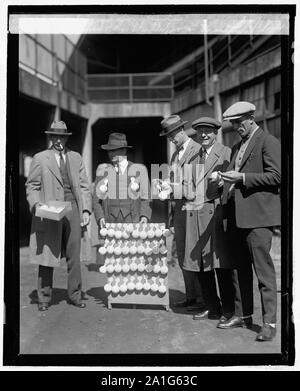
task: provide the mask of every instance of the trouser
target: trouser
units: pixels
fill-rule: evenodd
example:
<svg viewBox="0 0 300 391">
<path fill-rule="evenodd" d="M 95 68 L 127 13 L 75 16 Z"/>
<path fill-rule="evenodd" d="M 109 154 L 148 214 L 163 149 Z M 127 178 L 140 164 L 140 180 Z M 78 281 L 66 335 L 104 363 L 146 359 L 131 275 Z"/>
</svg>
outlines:
<svg viewBox="0 0 300 391">
<path fill-rule="evenodd" d="M 110 214 L 109 217 L 106 222 L 113 223 L 138 223 L 138 220 L 133 221 L 135 220 L 132 218 L 132 214 L 130 213 L 125 217 L 123 217 L 123 215 L 121 211 L 119 211 L 119 213 L 117 217 L 113 216 L 115 215 Z"/>
<path fill-rule="evenodd" d="M 178 262 L 183 274 L 183 276 L 187 300 L 196 300 L 200 303 L 203 303 L 203 297 L 200 282 L 198 277 L 197 272 L 184 270 L 183 265 L 185 254 L 185 248 L 186 226 L 186 212 L 181 210 L 176 210 L 174 216 L 174 223 L 175 239 Z"/>
<path fill-rule="evenodd" d="M 81 299 L 81 274 L 80 257 L 81 235 L 80 219 L 77 204 L 72 201 L 72 209 L 62 220 L 62 252 L 66 257 L 68 277 L 67 284 L 68 297 L 73 302 L 79 302 Z M 38 299 L 39 303 L 48 303 L 51 301 L 53 281 L 53 267 L 49 267 L 40 265 L 38 273 Z"/>
<path fill-rule="evenodd" d="M 236 255 L 238 263 L 238 267 L 233 276 L 233 281 L 236 289 L 235 312 L 236 316 L 248 316 L 253 314 L 253 275 L 252 264 L 258 280 L 258 285 L 260 293 L 263 319 L 264 323 L 276 323 L 277 299 L 276 274 L 273 262 L 270 253 L 272 241 L 272 232 L 271 228 L 265 228 L 243 229 L 236 228 L 234 236 L 235 237 Z"/>
<path fill-rule="evenodd" d="M 218 314 L 219 313 L 229 317 L 234 313 L 235 305 L 234 307 L 235 299 L 235 290 L 234 286 L 232 282 L 232 269 L 223 269 L 217 268 L 210 271 L 202 271 L 198 273 L 198 276 L 202 287 L 203 297 L 207 308 L 210 312 Z M 217 276 L 218 285 L 219 289 L 220 299 L 217 293 L 216 278 Z"/>
</svg>

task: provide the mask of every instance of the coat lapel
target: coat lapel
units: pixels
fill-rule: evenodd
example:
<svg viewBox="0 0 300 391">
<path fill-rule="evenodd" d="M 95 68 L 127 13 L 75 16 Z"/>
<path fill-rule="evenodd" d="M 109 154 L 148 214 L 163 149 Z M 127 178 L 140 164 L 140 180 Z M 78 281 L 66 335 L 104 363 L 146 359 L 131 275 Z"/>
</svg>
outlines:
<svg viewBox="0 0 300 391">
<path fill-rule="evenodd" d="M 263 131 L 262 130 L 260 127 L 255 133 L 251 139 L 248 146 L 247 147 L 242 160 L 241 162 L 240 169 L 241 170 L 248 158 L 253 149 L 256 144 L 257 140 L 261 135 Z"/>
<path fill-rule="evenodd" d="M 63 183 L 59 168 L 59 167 L 56 160 L 55 155 L 53 150 L 49 149 L 47 159 L 48 157 L 47 165 L 49 169 L 52 173 L 57 179 L 61 184 L 63 187 Z"/>
<path fill-rule="evenodd" d="M 75 179 L 72 174 L 73 174 L 74 170 L 71 169 L 71 167 L 73 168 L 75 167 L 75 163 L 73 160 L 72 153 L 71 155 L 70 150 L 66 150 L 66 165 L 69 178 L 71 188 L 72 188 L 74 194 L 75 194 L 74 189 L 74 181 Z"/>
<path fill-rule="evenodd" d="M 220 151 L 222 148 L 220 144 L 216 142 L 215 143 L 207 158 L 205 162 L 204 169 L 204 177 L 206 176 L 209 171 L 215 164 L 218 159 L 219 159 L 220 155 Z"/>
<path fill-rule="evenodd" d="M 181 158 L 178 162 L 181 167 L 185 164 L 189 162 L 190 158 L 192 157 L 195 152 L 195 145 L 192 139 L 189 142 L 187 147 L 184 153 Z"/>
<path fill-rule="evenodd" d="M 237 145 L 233 151 L 230 163 L 228 166 L 226 171 L 232 171 L 230 170 L 234 169 L 235 163 L 236 158 L 241 145 L 241 140 Z"/>
</svg>

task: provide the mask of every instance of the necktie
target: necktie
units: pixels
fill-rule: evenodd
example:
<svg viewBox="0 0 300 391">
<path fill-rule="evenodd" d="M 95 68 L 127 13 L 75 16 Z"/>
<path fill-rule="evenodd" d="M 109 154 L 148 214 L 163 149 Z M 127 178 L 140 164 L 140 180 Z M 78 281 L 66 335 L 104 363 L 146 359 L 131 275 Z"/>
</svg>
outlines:
<svg viewBox="0 0 300 391">
<path fill-rule="evenodd" d="M 203 148 L 201 148 L 200 151 L 200 164 L 204 164 L 206 159 L 206 155 L 207 153 L 205 149 Z"/>
<path fill-rule="evenodd" d="M 61 172 L 66 172 L 66 168 L 65 163 L 64 161 L 62 152 L 59 153 L 60 159 L 60 168 Z"/>
</svg>

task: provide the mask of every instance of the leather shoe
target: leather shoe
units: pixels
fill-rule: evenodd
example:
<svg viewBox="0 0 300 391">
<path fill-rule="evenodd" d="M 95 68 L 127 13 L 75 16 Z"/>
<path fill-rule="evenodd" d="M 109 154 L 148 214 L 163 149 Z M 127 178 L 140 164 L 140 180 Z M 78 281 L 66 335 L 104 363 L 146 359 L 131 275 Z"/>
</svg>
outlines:
<svg viewBox="0 0 300 391">
<path fill-rule="evenodd" d="M 173 307 L 176 307 L 181 308 L 190 306 L 195 304 L 196 303 L 195 299 L 186 299 L 182 301 L 178 301 L 173 303 Z"/>
<path fill-rule="evenodd" d="M 86 304 L 82 302 L 70 302 L 70 304 L 75 306 L 79 308 L 85 308 L 86 306 Z"/>
<path fill-rule="evenodd" d="M 232 315 L 230 316 L 222 315 L 219 320 L 217 327 L 218 327 L 219 324 L 222 324 L 226 322 L 230 319 Z"/>
<path fill-rule="evenodd" d="M 214 313 L 208 310 L 206 310 L 202 312 L 197 314 L 193 315 L 193 319 L 196 320 L 210 319 L 211 320 L 218 320 L 220 318 L 220 314 L 218 313 Z"/>
<path fill-rule="evenodd" d="M 270 341 L 275 337 L 276 333 L 276 327 L 273 327 L 268 324 L 264 324 L 260 331 L 257 335 L 256 340 L 259 341 Z"/>
<path fill-rule="evenodd" d="M 232 316 L 231 318 L 223 322 L 219 322 L 217 326 L 219 328 L 226 329 L 230 329 L 240 327 L 247 328 L 251 328 L 253 322 L 252 321 L 252 317 L 250 316 L 246 318 L 242 318 L 237 316 Z"/>
<path fill-rule="evenodd" d="M 49 306 L 48 303 L 39 303 L 38 306 L 38 310 L 40 311 L 44 311 L 48 310 Z"/>
</svg>

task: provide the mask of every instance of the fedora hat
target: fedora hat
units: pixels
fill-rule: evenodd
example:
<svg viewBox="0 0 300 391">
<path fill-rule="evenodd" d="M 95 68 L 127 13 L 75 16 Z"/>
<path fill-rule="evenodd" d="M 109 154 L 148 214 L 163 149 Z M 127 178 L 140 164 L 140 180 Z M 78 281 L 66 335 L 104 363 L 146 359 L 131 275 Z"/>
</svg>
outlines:
<svg viewBox="0 0 300 391">
<path fill-rule="evenodd" d="M 68 132 L 67 129 L 65 122 L 61 121 L 53 121 L 50 127 L 50 130 L 44 132 L 48 134 L 49 134 L 65 136 L 68 136 L 72 134 L 72 132 Z"/>
<path fill-rule="evenodd" d="M 124 133 L 111 133 L 109 136 L 108 143 L 103 145 L 101 145 L 101 148 L 105 150 L 113 150 L 121 148 L 132 148 L 132 146 L 127 145 L 127 141 L 126 136 Z"/>
<path fill-rule="evenodd" d="M 181 127 L 185 127 L 183 126 L 189 121 L 183 121 L 180 117 L 179 115 L 172 115 L 162 120 L 160 124 L 162 129 L 162 131 L 160 134 L 160 136 L 165 136 Z"/>
</svg>

